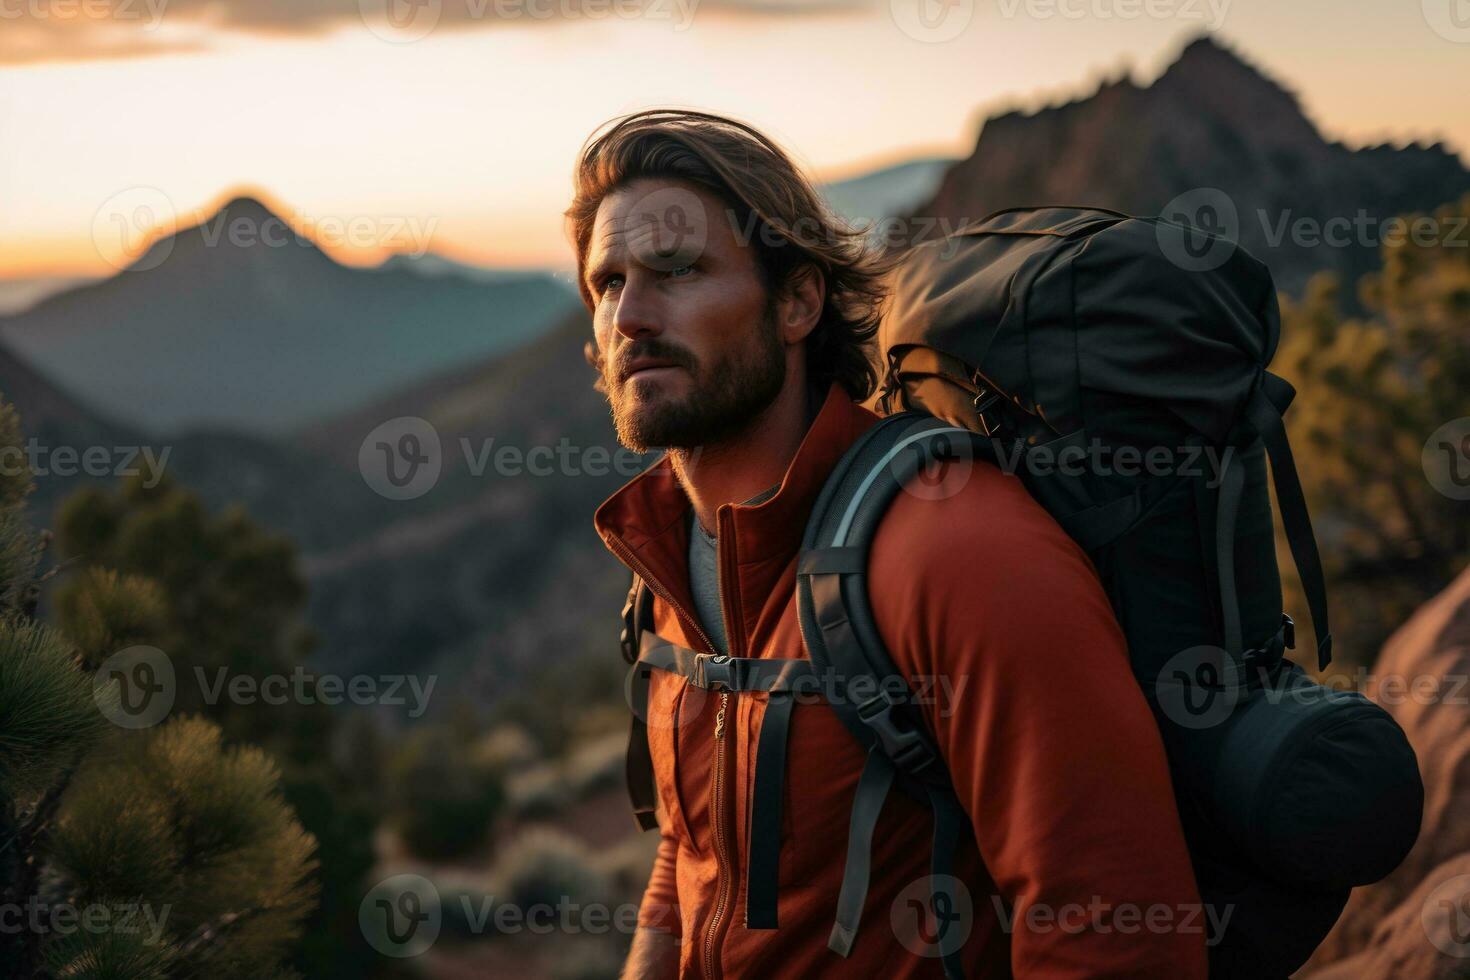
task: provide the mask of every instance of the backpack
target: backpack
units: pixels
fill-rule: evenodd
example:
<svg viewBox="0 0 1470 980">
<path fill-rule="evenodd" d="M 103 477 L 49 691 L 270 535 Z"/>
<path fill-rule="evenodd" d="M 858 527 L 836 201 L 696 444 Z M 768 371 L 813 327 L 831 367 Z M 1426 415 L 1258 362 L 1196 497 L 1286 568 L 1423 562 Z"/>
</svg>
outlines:
<svg viewBox="0 0 1470 980">
<path fill-rule="evenodd" d="M 937 749 L 875 627 L 866 584 L 869 549 L 888 503 L 921 470 L 979 460 L 1012 471 L 1092 560 L 1127 640 L 1132 668 L 1159 725 L 1202 902 L 1231 913 L 1221 934 L 1208 936 L 1212 977 L 1285 977 L 1303 964 L 1338 918 L 1352 887 L 1378 881 L 1397 866 L 1417 839 L 1424 791 L 1413 749 L 1392 717 L 1360 693 L 1325 688 L 1283 655 L 1295 645 L 1295 624 L 1283 611 L 1266 468 L 1268 458 L 1283 525 L 1312 616 L 1318 669 L 1330 663 L 1331 641 L 1321 563 L 1282 419 L 1295 391 L 1266 369 L 1279 339 L 1279 312 L 1270 272 L 1240 247 L 1181 224 L 1089 208 L 1011 209 L 908 251 L 897 268 L 878 340 L 886 369 L 877 422 L 839 460 L 812 508 L 798 561 L 797 607 L 811 672 L 841 678 L 853 694 L 830 705 L 869 755 L 853 799 L 844 875 L 828 947 L 846 957 L 854 940 L 867 890 L 870 842 L 884 801 L 894 786 L 930 803 L 935 814 L 930 866 L 934 910 L 953 909 L 952 851 L 969 827 Z M 741 665 L 702 654 L 682 659 L 646 642 L 648 592 L 635 577 L 624 615 L 624 659 L 679 672 L 703 684 L 724 681 L 771 690 L 775 707 L 804 662 Z M 640 749 L 636 685 L 627 777 L 641 824 L 652 826 L 652 790 L 645 735 Z M 752 818 L 755 827 L 779 805 L 781 756 L 766 748 L 763 724 Z M 753 901 L 767 896 L 775 871 L 753 835 L 747 885 Z M 961 977 L 958 945 L 941 931 L 933 949 L 951 979 Z M 771 740 L 785 738 L 778 710 Z M 1065 466 L 1092 453 L 1092 467 Z"/>
</svg>

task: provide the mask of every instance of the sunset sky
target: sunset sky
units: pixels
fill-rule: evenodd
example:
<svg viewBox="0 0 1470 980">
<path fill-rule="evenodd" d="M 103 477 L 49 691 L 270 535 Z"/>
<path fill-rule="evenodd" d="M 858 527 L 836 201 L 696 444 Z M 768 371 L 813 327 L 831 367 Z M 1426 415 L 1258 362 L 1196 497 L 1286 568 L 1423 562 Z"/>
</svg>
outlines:
<svg viewBox="0 0 1470 980">
<path fill-rule="evenodd" d="M 355 263 L 376 262 L 389 250 L 423 249 L 482 264 L 564 265 L 570 256 L 561 225 L 575 153 L 589 132 L 609 117 L 651 105 L 689 105 L 740 116 L 773 134 L 820 177 L 835 178 L 918 155 L 968 153 L 983 115 L 1084 94 L 1129 67 L 1141 83 L 1153 78 L 1192 36 L 1207 29 L 1299 95 L 1309 115 L 1329 137 L 1358 143 L 1438 139 L 1470 157 L 1470 0 L 1307 2 L 1232 0 L 647 0 L 636 17 L 630 0 L 427 0 L 87 0 L 115 4 L 103 18 L 77 18 L 78 0 L 0 0 L 0 278 L 107 274 L 137 242 L 137 224 L 182 222 L 235 193 L 256 193 L 290 219 L 322 231 L 334 256 Z M 395 3 L 399 29 L 381 18 L 383 3 Z"/>
</svg>

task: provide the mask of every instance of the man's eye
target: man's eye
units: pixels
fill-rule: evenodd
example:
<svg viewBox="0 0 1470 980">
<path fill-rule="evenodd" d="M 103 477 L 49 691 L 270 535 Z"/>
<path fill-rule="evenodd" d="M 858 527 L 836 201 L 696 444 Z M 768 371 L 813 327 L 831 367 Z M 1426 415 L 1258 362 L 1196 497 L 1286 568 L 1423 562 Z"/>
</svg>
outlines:
<svg viewBox="0 0 1470 980">
<path fill-rule="evenodd" d="M 603 278 L 599 286 L 599 293 L 603 295 L 620 288 L 624 284 L 622 275 L 611 274 Z M 685 278 L 695 270 L 693 264 L 676 267 L 669 270 L 667 274 L 671 277 L 678 278 Z"/>
</svg>

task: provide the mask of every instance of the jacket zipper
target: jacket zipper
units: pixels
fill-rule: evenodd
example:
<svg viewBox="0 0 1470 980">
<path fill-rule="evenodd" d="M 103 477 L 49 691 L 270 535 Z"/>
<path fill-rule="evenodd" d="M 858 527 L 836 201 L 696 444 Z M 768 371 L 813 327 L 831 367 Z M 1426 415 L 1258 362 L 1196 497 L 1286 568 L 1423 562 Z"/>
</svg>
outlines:
<svg viewBox="0 0 1470 980">
<path fill-rule="evenodd" d="M 725 712 L 730 699 L 729 692 L 723 692 L 716 717 L 713 766 L 711 775 L 710 806 L 712 834 L 717 865 L 716 902 L 706 933 L 704 951 L 707 980 L 719 980 L 720 974 L 717 950 L 734 897 L 730 892 L 735 882 L 730 865 L 729 842 L 733 834 L 733 817 L 728 786 L 727 740 L 723 738 Z M 725 597 L 725 583 L 738 590 L 738 574 L 725 566 L 733 564 L 734 546 L 731 506 L 727 504 L 717 509 L 717 533 L 719 565 L 717 588 L 731 657 L 745 657 L 745 639 L 742 624 L 737 617 L 732 623 Z M 739 608 L 737 590 L 735 606 Z"/>
<path fill-rule="evenodd" d="M 707 928 L 704 949 L 704 967 L 707 980 L 718 980 L 720 974 L 718 966 L 717 935 L 729 902 L 728 882 L 734 879 L 727 873 L 729 863 L 725 782 L 726 762 L 726 741 L 724 737 L 725 716 L 730 698 L 730 691 L 720 692 L 720 700 L 715 720 L 713 769 L 711 777 L 711 824 L 717 867 L 717 891 L 716 902 Z"/>
<path fill-rule="evenodd" d="M 717 950 L 720 930 L 726 912 L 733 899 L 729 892 L 734 880 L 729 867 L 728 843 L 731 834 L 725 758 L 727 741 L 724 737 L 725 718 L 731 692 L 721 691 L 715 722 L 710 798 L 711 831 L 717 867 L 716 902 L 706 930 L 703 951 L 704 971 L 708 980 L 720 980 Z M 718 653 L 708 635 L 654 579 L 647 570 L 617 538 L 609 537 L 609 543 L 615 553 L 637 572 L 650 589 L 672 607 L 685 625 L 700 638 L 707 652 Z M 728 614 L 725 597 L 725 583 L 728 578 L 722 561 L 717 578 L 717 594 L 732 656 L 744 656 L 744 630 L 735 630 Z M 732 541 L 728 526 L 730 505 L 725 504 L 717 512 L 717 541 Z M 719 546 L 718 553 L 722 559 L 727 551 Z"/>
</svg>

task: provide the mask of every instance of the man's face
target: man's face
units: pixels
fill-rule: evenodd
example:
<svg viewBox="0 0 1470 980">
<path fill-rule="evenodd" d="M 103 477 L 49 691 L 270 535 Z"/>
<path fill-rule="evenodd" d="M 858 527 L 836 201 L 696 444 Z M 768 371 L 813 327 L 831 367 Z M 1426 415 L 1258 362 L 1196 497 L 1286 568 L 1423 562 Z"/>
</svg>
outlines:
<svg viewBox="0 0 1470 980">
<path fill-rule="evenodd" d="M 597 356 L 619 441 L 638 453 L 656 447 L 690 449 L 723 441 L 739 433 L 780 394 L 787 375 L 786 350 L 777 328 L 776 309 L 759 275 L 754 247 L 741 242 L 720 198 L 688 184 L 661 179 L 640 179 L 608 195 L 601 203 L 592 229 L 585 266 L 586 283 L 593 301 Z"/>
</svg>

